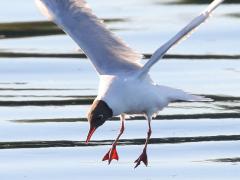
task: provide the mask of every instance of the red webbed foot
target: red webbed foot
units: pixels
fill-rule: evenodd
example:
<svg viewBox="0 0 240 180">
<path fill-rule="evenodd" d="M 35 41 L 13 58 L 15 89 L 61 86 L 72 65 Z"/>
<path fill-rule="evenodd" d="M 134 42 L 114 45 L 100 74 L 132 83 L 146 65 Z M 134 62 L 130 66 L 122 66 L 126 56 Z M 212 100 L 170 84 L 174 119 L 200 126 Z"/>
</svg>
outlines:
<svg viewBox="0 0 240 180">
<path fill-rule="evenodd" d="M 135 162 L 136 164 L 134 168 L 137 168 L 141 163 L 142 161 L 147 167 L 148 165 L 148 159 L 147 155 L 146 150 L 143 150 L 142 154 L 141 154 L 137 160 Z"/>
<path fill-rule="evenodd" d="M 118 160 L 119 160 L 119 157 L 117 152 L 116 147 L 114 144 L 112 147 L 106 154 L 103 158 L 102 161 L 104 161 L 108 160 L 109 165 L 113 159 Z"/>
</svg>

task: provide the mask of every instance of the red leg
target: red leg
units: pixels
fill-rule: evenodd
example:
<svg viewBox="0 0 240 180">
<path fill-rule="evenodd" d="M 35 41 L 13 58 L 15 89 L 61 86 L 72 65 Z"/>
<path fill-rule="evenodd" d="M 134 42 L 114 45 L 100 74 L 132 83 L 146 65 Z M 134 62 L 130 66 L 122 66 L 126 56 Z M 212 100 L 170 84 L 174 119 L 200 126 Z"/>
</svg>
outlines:
<svg viewBox="0 0 240 180">
<path fill-rule="evenodd" d="M 121 122 L 121 126 L 120 131 L 116 139 L 113 143 L 111 148 L 110 149 L 103 158 L 102 160 L 104 161 L 108 160 L 109 165 L 113 159 L 118 160 L 119 160 L 119 157 L 116 149 L 117 143 L 122 134 L 123 134 L 125 126 L 124 128 L 124 122 L 125 118 L 124 115 L 122 115 L 120 116 Z"/>
<path fill-rule="evenodd" d="M 147 116 L 148 124 L 148 131 L 147 136 L 143 150 L 143 151 L 141 155 L 139 157 L 135 162 L 136 164 L 134 168 L 137 168 L 141 163 L 142 161 L 147 167 L 148 165 L 147 149 L 148 143 L 152 133 L 151 126 L 151 116 Z"/>
</svg>

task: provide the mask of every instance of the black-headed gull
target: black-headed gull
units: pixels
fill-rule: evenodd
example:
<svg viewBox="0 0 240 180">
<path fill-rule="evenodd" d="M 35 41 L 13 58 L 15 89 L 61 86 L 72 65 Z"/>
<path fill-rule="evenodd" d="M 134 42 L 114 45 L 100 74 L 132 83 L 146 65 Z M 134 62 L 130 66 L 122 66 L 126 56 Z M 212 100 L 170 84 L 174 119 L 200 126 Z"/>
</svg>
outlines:
<svg viewBox="0 0 240 180">
<path fill-rule="evenodd" d="M 142 153 L 136 161 L 136 168 L 142 161 L 146 166 L 148 165 L 147 154 L 147 147 L 151 134 L 151 124 L 152 116 L 167 106 L 170 102 L 178 100 L 191 101 L 205 100 L 203 97 L 195 96 L 178 89 L 157 85 L 151 79 L 149 75 L 149 70 L 156 62 L 162 58 L 171 47 L 187 36 L 197 27 L 207 19 L 213 10 L 223 2 L 223 0 L 215 0 L 198 16 L 172 38 L 156 51 L 145 65 L 140 65 L 141 55 L 133 50 L 128 46 L 119 38 L 109 31 L 104 25 L 92 12 L 87 3 L 83 0 L 35 0 L 44 14 L 46 15 L 68 34 L 72 37 L 72 38 L 81 48 L 91 61 L 100 76 L 100 83 L 98 95 L 92 105 L 88 115 L 88 120 L 90 124 L 90 128 L 86 142 L 89 142 L 91 137 L 95 130 L 111 117 L 120 115 L 121 123 L 120 131 L 112 146 L 102 160 L 108 160 L 109 165 L 113 159 L 118 160 L 118 154 L 116 148 L 117 143 L 124 130 L 124 126 L 125 114 L 144 114 L 148 122 L 148 132 L 144 148 Z"/>
</svg>

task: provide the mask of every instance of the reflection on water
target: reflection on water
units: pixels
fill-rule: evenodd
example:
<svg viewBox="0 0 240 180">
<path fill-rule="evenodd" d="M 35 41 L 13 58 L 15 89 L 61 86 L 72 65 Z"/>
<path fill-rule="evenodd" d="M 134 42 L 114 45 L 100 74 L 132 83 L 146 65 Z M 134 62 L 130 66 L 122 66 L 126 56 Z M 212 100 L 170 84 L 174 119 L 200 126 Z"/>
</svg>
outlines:
<svg viewBox="0 0 240 180">
<path fill-rule="evenodd" d="M 230 13 L 226 15 L 230 16 L 228 17 L 240 18 L 240 13 Z"/>
<path fill-rule="evenodd" d="M 240 162 L 240 158 L 239 157 L 235 157 L 233 158 L 225 158 L 219 159 L 207 160 L 210 161 L 216 162 L 229 163 L 239 163 Z"/>
<path fill-rule="evenodd" d="M 38 21 L 34 22 L 28 22 L 8 23 L 0 23 L 0 35 L 1 33 L 0 39 L 9 38 L 17 38 L 26 37 L 43 36 L 56 35 L 61 34 L 65 34 L 62 30 L 57 27 L 54 23 L 47 21 Z M 115 18 L 110 18 L 108 19 L 103 19 L 104 22 L 108 24 L 111 23 L 123 22 L 127 21 L 127 19 Z M 113 31 L 118 30 L 116 29 L 110 29 Z"/>
<path fill-rule="evenodd" d="M 39 148 L 60 147 L 77 147 L 96 146 L 108 146 L 112 144 L 114 140 L 105 140 L 91 141 L 87 146 L 85 142 L 86 141 L 67 141 L 61 140 L 63 141 L 36 141 L 14 142 L 0 142 L 0 149 L 9 149 L 30 148 Z M 202 142 L 215 141 L 213 142 L 222 141 L 239 141 L 240 139 L 240 135 L 220 135 L 218 136 L 212 136 L 190 137 L 181 137 L 159 138 L 151 138 L 149 142 L 149 144 L 172 144 L 185 143 Z M 144 145 L 145 141 L 145 139 L 120 139 L 118 143 L 119 146 L 132 145 Z"/>
<path fill-rule="evenodd" d="M 177 2 L 178 2 L 186 4 L 207 4 L 211 2 L 211 0 L 177 0 Z M 229 4 L 234 3 L 240 3 L 240 0 L 225 0 L 224 3 L 231 3 Z"/>
<path fill-rule="evenodd" d="M 202 10 L 205 5 L 186 5 L 166 4 L 166 2 L 181 2 L 179 1 L 166 0 L 162 1 L 149 1 L 145 0 L 133 1 L 135 0 L 119 2 L 114 4 L 109 0 L 104 0 L 100 3 L 95 0 L 88 1 L 96 13 L 106 22 L 108 27 L 113 30 L 117 30 L 116 33 L 125 39 L 127 43 L 140 52 L 150 54 L 155 50 Z M 6 39 L 0 42 L 0 52 L 5 49 L 10 53 L 6 55 L 12 56 L 10 52 L 40 52 L 48 53 L 55 52 L 59 53 L 64 52 L 71 53 L 76 52 L 77 47 L 68 37 L 62 36 L 54 36 L 54 35 L 63 33 L 56 26 L 46 21 L 40 14 L 35 7 L 33 1 L 27 0 L 21 3 L 15 0 L 16 12 L 9 11 L 15 6 L 8 4 L 7 0 L 3 0 L 3 16 L 0 17 L 0 34 L 1 38 L 8 37 L 20 37 L 25 36 L 30 37 L 34 35 L 34 38 Z M 224 4 L 214 13 L 214 17 L 205 25 L 187 41 L 176 47 L 171 50 L 170 54 L 207 54 L 234 55 L 239 54 L 239 36 L 235 36 L 239 31 L 239 18 L 235 18 L 239 13 L 239 4 L 232 5 Z M 19 19 L 16 24 L 13 19 Z M 235 16 L 229 16 L 230 13 Z M 46 37 L 37 37 L 43 35 Z M 21 57 L 30 57 L 23 55 Z M 155 3 L 159 3 L 158 7 Z M 45 36 L 51 34 L 52 36 Z M 109 10 L 104 10 L 104 8 Z"/>
<path fill-rule="evenodd" d="M 31 57 L 36 58 L 79 58 L 86 59 L 87 57 L 85 54 L 81 53 L 57 53 L 31 52 L 12 52 L 8 50 L 2 50 L 2 52 L 0 52 L 0 57 L 9 58 L 27 58 Z M 232 55 L 214 54 L 208 54 L 204 55 L 198 54 L 200 55 L 192 54 L 167 54 L 162 58 L 165 59 L 170 59 L 187 60 L 185 59 L 197 60 L 201 59 L 202 60 L 231 60 L 235 59 L 238 60 L 240 59 L 240 55 L 238 54 Z M 143 59 L 149 59 L 152 55 L 153 54 L 143 54 Z"/>
</svg>

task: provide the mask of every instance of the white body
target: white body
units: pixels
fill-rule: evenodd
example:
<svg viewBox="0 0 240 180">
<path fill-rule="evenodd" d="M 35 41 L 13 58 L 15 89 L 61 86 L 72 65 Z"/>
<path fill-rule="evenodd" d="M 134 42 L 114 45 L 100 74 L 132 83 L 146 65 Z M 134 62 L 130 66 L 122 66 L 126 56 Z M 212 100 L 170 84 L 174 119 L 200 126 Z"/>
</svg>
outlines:
<svg viewBox="0 0 240 180">
<path fill-rule="evenodd" d="M 113 111 L 113 115 L 116 116 L 122 114 L 122 113 L 127 114 L 143 114 L 152 115 L 157 112 L 161 110 L 171 102 L 178 100 L 192 101 L 199 100 L 204 100 L 201 97 L 192 95 L 186 93 L 181 90 L 155 84 L 149 77 L 144 79 L 132 78 L 135 76 L 110 76 L 106 75 L 100 77 L 100 84 L 97 99 L 105 101 L 110 107 Z"/>
</svg>

